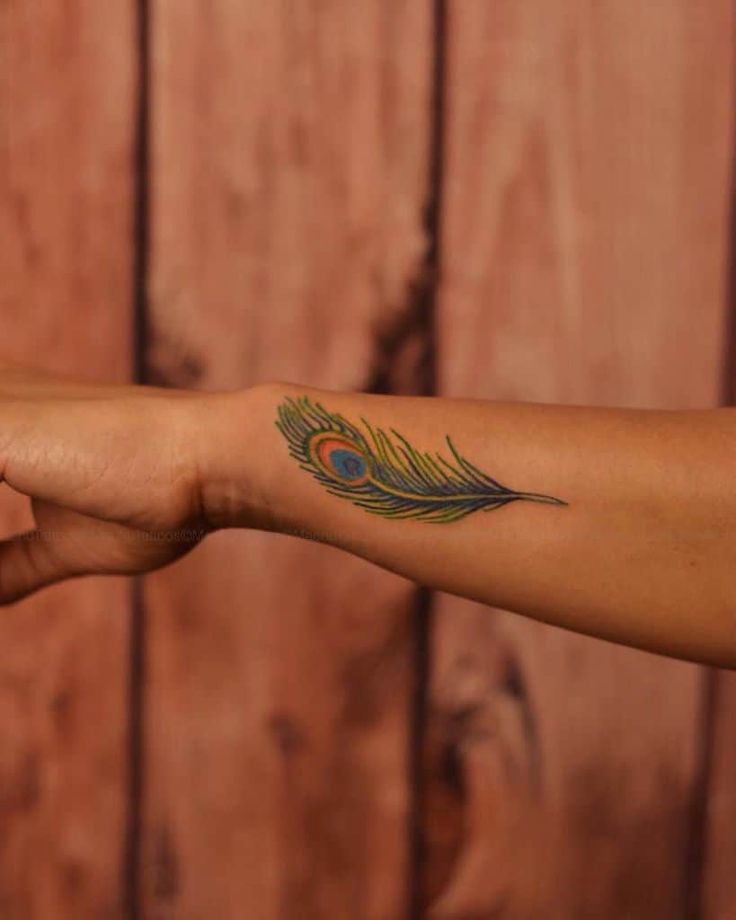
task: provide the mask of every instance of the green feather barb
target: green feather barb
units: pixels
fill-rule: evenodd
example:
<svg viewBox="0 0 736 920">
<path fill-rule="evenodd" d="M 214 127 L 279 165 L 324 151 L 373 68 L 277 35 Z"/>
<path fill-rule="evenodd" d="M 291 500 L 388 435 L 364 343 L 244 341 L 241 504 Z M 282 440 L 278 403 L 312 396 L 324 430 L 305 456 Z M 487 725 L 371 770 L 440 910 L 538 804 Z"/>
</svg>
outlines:
<svg viewBox="0 0 736 920">
<path fill-rule="evenodd" d="M 291 456 L 331 494 L 344 498 L 371 513 L 393 518 L 414 519 L 435 523 L 446 523 L 458 520 L 478 510 L 492 510 L 520 500 L 565 506 L 562 500 L 543 494 L 513 491 L 481 471 L 459 453 L 450 438 L 446 439 L 451 458 L 416 450 L 407 439 L 393 429 L 373 428 L 365 419 L 361 419 L 365 432 L 338 413 L 330 413 L 319 403 L 313 403 L 307 396 L 295 399 L 287 398 L 278 408 L 277 427 L 287 440 Z"/>
</svg>

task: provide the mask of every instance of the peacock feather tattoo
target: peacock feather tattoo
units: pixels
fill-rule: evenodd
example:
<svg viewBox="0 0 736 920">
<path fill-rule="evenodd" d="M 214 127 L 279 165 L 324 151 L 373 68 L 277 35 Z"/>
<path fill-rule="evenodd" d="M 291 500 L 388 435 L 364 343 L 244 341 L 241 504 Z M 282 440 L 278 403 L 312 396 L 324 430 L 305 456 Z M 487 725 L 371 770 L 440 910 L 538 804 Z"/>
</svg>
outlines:
<svg viewBox="0 0 736 920">
<path fill-rule="evenodd" d="M 287 398 L 279 407 L 276 425 L 288 442 L 290 455 L 331 494 L 345 499 L 373 514 L 402 519 L 414 519 L 434 523 L 447 523 L 459 520 L 476 511 L 489 511 L 521 500 L 565 506 L 561 499 L 533 492 L 518 492 L 507 488 L 462 457 L 448 436 L 446 442 L 452 459 L 417 450 L 397 431 L 374 428 L 362 417 L 365 433 L 339 413 L 330 413 L 320 404 L 305 397 Z"/>
</svg>

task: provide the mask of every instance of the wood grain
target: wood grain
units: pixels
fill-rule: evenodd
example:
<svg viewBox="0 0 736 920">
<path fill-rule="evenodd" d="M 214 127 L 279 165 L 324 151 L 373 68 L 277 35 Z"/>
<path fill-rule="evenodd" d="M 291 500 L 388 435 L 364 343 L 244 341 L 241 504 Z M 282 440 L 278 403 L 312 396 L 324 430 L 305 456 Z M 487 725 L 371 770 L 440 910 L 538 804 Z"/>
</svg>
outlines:
<svg viewBox="0 0 736 920">
<path fill-rule="evenodd" d="M 720 400 L 733 104 L 733 4 L 720 0 L 704 8 L 685 2 L 554 2 L 502 0 L 492 4 L 450 3 L 447 20 L 442 251 L 438 326 L 439 376 L 444 395 L 648 406 L 709 406 Z M 626 650 L 441 596 L 433 634 L 429 724 L 427 730 L 424 895 L 432 920 L 491 918 L 668 918 L 684 916 L 693 895 L 688 864 L 697 815 L 703 672 L 695 667 Z"/>
<path fill-rule="evenodd" d="M 414 387 L 423 348 L 413 298 L 422 278 L 426 244 L 423 228 L 429 142 L 430 4 L 422 0 L 373 0 L 367 3 L 155 0 L 152 5 L 153 116 L 150 378 L 160 383 L 231 388 L 270 378 L 348 389 L 399 379 L 407 390 Z M 285 537 L 240 533 L 217 535 L 175 568 L 149 579 L 145 589 L 147 675 L 143 894 L 145 915 L 154 918 L 382 918 L 404 916 L 409 896 L 409 722 L 413 694 L 414 588 L 334 550 Z M 401 369 L 386 369 L 389 345 Z"/>
<path fill-rule="evenodd" d="M 702 920 L 727 920 L 736 915 L 736 798 L 736 673 L 722 671 L 717 674 L 712 719 L 713 733 L 705 816 L 706 820 L 703 851 Z"/>
<path fill-rule="evenodd" d="M 94 379 L 126 379 L 130 365 L 134 98 L 135 68 L 134 26 L 131 4 L 102 5 L 85 0 L 23 2 L 0 3 L 0 308 L 3 321 L 2 356 Z M 122 581 L 93 579 L 55 588 L 1 612 L 0 627 L 0 914 L 3 920 L 56 920 L 67 917 L 114 918 L 123 916 L 123 862 L 125 845 L 127 796 L 128 590 Z M 4 533 L 28 526 L 27 504 L 3 493 L 1 519 Z"/>
</svg>

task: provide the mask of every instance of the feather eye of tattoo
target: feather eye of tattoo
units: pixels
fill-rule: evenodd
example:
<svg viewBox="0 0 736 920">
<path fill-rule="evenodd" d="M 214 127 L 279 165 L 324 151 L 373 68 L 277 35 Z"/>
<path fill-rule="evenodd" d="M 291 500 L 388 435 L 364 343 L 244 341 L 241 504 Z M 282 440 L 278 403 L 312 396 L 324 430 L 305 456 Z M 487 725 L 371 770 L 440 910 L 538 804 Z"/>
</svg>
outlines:
<svg viewBox="0 0 736 920">
<path fill-rule="evenodd" d="M 446 523 L 458 520 L 478 510 L 491 510 L 519 500 L 565 505 L 561 499 L 537 493 L 515 491 L 502 485 L 461 456 L 448 436 L 446 440 L 451 460 L 438 453 L 419 452 L 396 430 L 374 429 L 365 419 L 361 419 L 365 433 L 340 414 L 328 412 L 320 403 L 314 403 L 307 397 L 285 399 L 278 409 L 277 427 L 287 440 L 291 456 L 331 494 L 347 499 L 368 512 L 388 517 Z"/>
</svg>

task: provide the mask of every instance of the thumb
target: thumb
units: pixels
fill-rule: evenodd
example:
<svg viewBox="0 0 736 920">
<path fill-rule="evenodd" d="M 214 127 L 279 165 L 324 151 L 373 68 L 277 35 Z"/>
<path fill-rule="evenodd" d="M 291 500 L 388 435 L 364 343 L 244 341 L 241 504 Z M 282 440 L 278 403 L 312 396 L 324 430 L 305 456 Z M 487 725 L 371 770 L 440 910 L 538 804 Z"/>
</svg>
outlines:
<svg viewBox="0 0 736 920">
<path fill-rule="evenodd" d="M 41 588 L 80 573 L 73 570 L 68 561 L 64 561 L 57 552 L 52 540 L 40 530 L 36 529 L 15 535 L 0 542 L 0 605 L 10 604 L 28 595 Z"/>
</svg>

